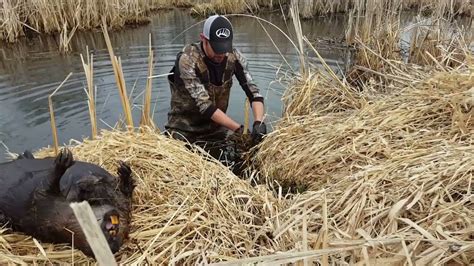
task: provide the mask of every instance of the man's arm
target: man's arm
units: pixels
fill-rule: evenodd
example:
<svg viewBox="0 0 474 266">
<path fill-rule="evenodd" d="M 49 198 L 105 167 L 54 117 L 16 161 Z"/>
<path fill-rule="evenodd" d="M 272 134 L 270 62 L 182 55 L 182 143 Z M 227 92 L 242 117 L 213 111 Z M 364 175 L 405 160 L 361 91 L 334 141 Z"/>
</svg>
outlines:
<svg viewBox="0 0 474 266">
<path fill-rule="evenodd" d="M 236 62 L 235 75 L 251 104 L 254 117 L 254 121 L 263 121 L 264 111 L 264 98 L 260 93 L 258 88 L 253 79 L 248 69 L 248 63 L 245 57 L 237 49 L 233 49 L 236 56 Z"/>
<path fill-rule="evenodd" d="M 264 106 L 263 102 L 255 101 L 252 104 L 252 108 L 254 117 L 254 121 L 263 121 L 264 115 Z"/>
<path fill-rule="evenodd" d="M 235 131 L 240 128 L 240 124 L 236 122 L 222 111 L 219 109 L 217 109 L 211 117 L 212 120 L 217 123 L 233 131 Z"/>
</svg>

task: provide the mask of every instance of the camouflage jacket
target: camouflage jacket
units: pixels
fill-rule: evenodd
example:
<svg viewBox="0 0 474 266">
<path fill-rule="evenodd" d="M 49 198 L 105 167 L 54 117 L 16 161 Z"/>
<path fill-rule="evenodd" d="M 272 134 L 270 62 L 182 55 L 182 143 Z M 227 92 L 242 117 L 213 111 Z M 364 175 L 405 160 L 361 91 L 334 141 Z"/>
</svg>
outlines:
<svg viewBox="0 0 474 266">
<path fill-rule="evenodd" d="M 211 120 L 211 117 L 218 108 L 226 113 L 232 84 L 232 78 L 234 74 L 245 92 L 250 102 L 258 101 L 263 102 L 263 98 L 252 78 L 248 70 L 248 65 L 246 60 L 242 54 L 236 49 L 227 55 L 222 66 L 226 65 L 222 74 L 222 82 L 212 83 L 208 66 L 206 63 L 206 59 L 200 43 L 199 42 L 185 46 L 182 51 L 178 53 L 176 61 L 172 71 L 174 74 L 169 76 L 169 80 L 171 92 L 171 108 L 168 114 L 168 122 L 165 127 L 170 131 L 176 131 L 188 137 L 190 135 L 205 135 L 217 130 L 220 126 Z"/>
</svg>

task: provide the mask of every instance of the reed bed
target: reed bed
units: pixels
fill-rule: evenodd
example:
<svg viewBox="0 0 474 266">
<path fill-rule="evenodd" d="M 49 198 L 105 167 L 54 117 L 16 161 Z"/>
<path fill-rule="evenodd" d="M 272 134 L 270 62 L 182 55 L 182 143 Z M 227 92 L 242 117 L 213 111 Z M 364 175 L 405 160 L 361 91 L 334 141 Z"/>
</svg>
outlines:
<svg viewBox="0 0 474 266">
<path fill-rule="evenodd" d="M 118 264 L 158 264 L 237 263 L 240 259 L 265 260 L 269 261 L 283 259 L 279 256 L 266 258 L 284 251 L 303 252 L 312 248 L 308 241 L 312 236 L 303 224 L 312 224 L 308 218 L 313 210 L 305 207 L 308 202 L 317 199 L 312 197 L 285 198 L 270 191 L 263 185 L 251 186 L 249 182 L 236 177 L 230 170 L 198 148 L 190 148 L 183 142 L 171 139 L 147 127 L 142 127 L 142 130 L 130 131 L 102 131 L 96 139 L 80 142 L 72 140 L 69 146 L 76 159 L 98 164 L 111 172 L 115 172 L 119 160 L 126 161 L 131 166 L 138 185 L 134 195 L 130 238 L 115 257 Z M 28 236 L 14 233 L 5 228 L 0 230 L 0 264 L 41 264 L 45 263 L 60 264 L 95 264 L 94 260 L 68 246 L 40 243 Z M 343 248 L 335 243 L 331 248 L 329 239 L 325 244 L 326 249 L 312 254 L 312 260 L 318 261 L 324 256 L 334 255 L 341 252 L 360 249 L 366 242 L 347 243 Z M 35 157 L 55 156 L 54 149 L 49 148 L 36 152 Z M 288 259 L 288 253 L 284 257 Z"/>
<path fill-rule="evenodd" d="M 232 1 L 226 0 L 211 0 L 204 3 L 198 4 L 191 8 L 191 14 L 195 16 L 204 17 L 215 14 L 245 13 L 257 11 L 260 8 L 259 1 L 255 0 L 236 0 Z"/>
<path fill-rule="evenodd" d="M 287 94 L 287 113 L 277 127 L 260 146 L 255 158 L 265 178 L 289 190 L 309 191 L 299 196 L 305 198 L 314 197 L 305 207 L 312 210 L 307 227 L 310 235 L 310 243 L 320 242 L 325 222 L 321 214 L 327 212 L 327 236 L 330 242 L 344 244 L 353 241 L 368 241 L 374 244 L 389 240 L 390 244 L 378 246 L 367 245 L 356 252 L 342 252 L 337 256 L 329 256 L 329 261 L 337 263 L 356 262 L 374 264 L 441 264 L 446 263 L 473 264 L 474 244 L 472 237 L 472 226 L 474 214 L 473 198 L 474 156 L 474 71 L 471 60 L 467 59 L 457 68 L 438 67 L 429 69 L 413 65 L 393 65 L 405 75 L 389 77 L 393 82 L 384 93 L 370 89 L 370 83 L 365 86 L 363 91 L 351 90 L 346 84 L 327 78 L 317 72 L 308 78 L 295 82 Z"/>
<path fill-rule="evenodd" d="M 2 4 L 2 12 L 0 12 L 0 39 L 14 42 L 28 31 L 34 31 L 40 33 L 52 33 L 59 32 L 63 34 L 62 40 L 67 41 L 67 31 L 72 33 L 74 29 L 81 30 L 91 29 L 100 27 L 102 17 L 105 17 L 108 25 L 115 28 L 124 26 L 126 24 L 138 24 L 148 22 L 151 13 L 156 10 L 174 7 L 192 8 L 191 13 L 198 16 L 205 16 L 217 13 L 221 14 L 254 12 L 262 9 L 275 8 L 286 8 L 293 3 L 299 6 L 299 14 L 304 18 L 310 18 L 323 14 L 342 12 L 363 12 L 367 9 L 366 1 L 358 0 L 340 0 L 336 1 L 318 0 L 286 0 L 282 1 L 266 0 L 203 0 L 199 1 L 179 0 L 168 1 L 160 0 L 121 0 L 107 1 L 85 0 L 65 0 L 57 2 L 42 0 L 5 0 Z M 452 16 L 459 15 L 473 16 L 474 12 L 474 4 L 468 0 L 441 0 L 437 1 L 419 0 L 402 0 L 392 1 L 384 0 L 375 2 L 370 7 L 380 6 L 384 7 L 392 5 L 392 2 L 400 3 L 402 9 L 415 9 L 421 12 Z M 380 13 L 384 8 L 376 9 Z"/>
<path fill-rule="evenodd" d="M 112 131 L 104 132 L 94 140 L 87 140 L 70 148 L 76 159 L 100 164 L 111 172 L 115 172 L 118 159 L 130 163 L 138 185 L 134 199 L 131 239 L 116 257 L 118 263 L 189 263 L 225 260 L 229 257 L 243 257 L 268 253 L 272 251 L 272 242 L 265 234 L 270 228 L 264 217 L 269 217 L 280 208 L 277 199 L 263 187 L 252 187 L 246 182 L 236 177 L 220 163 L 208 157 L 202 156 L 198 151 L 187 149 L 183 142 L 172 140 L 151 130 L 144 130 L 140 133 Z M 77 251 L 73 256 L 69 247 L 41 243 L 47 255 L 43 256 L 30 237 L 8 233 L 3 230 L 0 234 L 2 252 L 0 263 L 20 261 L 27 263 L 37 262 L 71 263 L 74 259 L 75 263 L 94 262 Z M 36 155 L 40 156 L 53 155 L 52 150 L 43 150 Z"/>
<path fill-rule="evenodd" d="M 442 18 L 435 17 L 428 19 L 427 25 L 424 25 L 419 22 L 421 25 L 415 28 L 411 35 L 410 47 L 408 61 L 407 62 L 425 66 L 454 67 L 458 66 L 464 62 L 471 52 L 470 46 L 474 37 L 472 31 L 454 28 L 452 24 Z"/>
<path fill-rule="evenodd" d="M 141 131 L 103 131 L 95 140 L 71 141 L 69 146 L 76 159 L 98 164 L 115 173 L 118 159 L 128 162 L 131 166 L 138 185 L 134 196 L 130 239 L 115 256 L 119 264 L 155 264 L 238 263 L 242 260 L 276 262 L 283 260 L 300 261 L 319 261 L 346 252 L 359 250 L 369 242 L 363 241 L 349 241 L 344 243 L 323 237 L 319 241 L 313 231 L 320 218 L 312 204 L 321 200 L 321 193 L 296 196 L 292 199 L 283 197 L 268 190 L 266 186 L 252 186 L 246 181 L 238 178 L 219 162 L 203 154 L 201 150 L 187 148 L 185 143 L 168 138 L 144 127 Z M 94 260 L 68 246 L 40 243 L 28 236 L 14 233 L 3 228 L 0 232 L 0 264 L 41 264 L 45 263 L 60 264 L 95 264 Z M 37 157 L 54 156 L 54 149 L 45 149 L 35 153 Z M 391 243 L 397 239 L 372 243 L 376 246 Z M 325 250 L 312 250 L 323 246 Z"/>
<path fill-rule="evenodd" d="M 109 26 L 117 28 L 129 24 L 139 24 L 149 21 L 149 16 L 152 11 L 163 8 L 168 8 L 173 6 L 189 6 L 191 1 L 181 0 L 168 1 L 160 0 L 116 0 L 112 1 L 78 0 L 49 1 L 43 0 L 5 0 L 0 15 L 0 38 L 12 42 L 16 41 L 18 37 L 23 36 L 27 30 L 33 30 L 40 33 L 51 33 L 60 32 L 67 35 L 67 31 L 72 32 L 73 29 L 83 30 L 97 28 L 101 26 L 103 17 L 105 18 Z M 62 37 L 62 39 L 67 39 L 67 37 Z"/>
<path fill-rule="evenodd" d="M 342 13 L 354 11 L 361 12 L 366 10 L 366 1 L 358 0 L 284 0 L 280 1 L 270 0 L 241 0 L 237 1 L 225 0 L 210 0 L 203 3 L 197 4 L 193 8 L 192 13 L 199 16 L 205 16 L 216 13 L 240 13 L 244 11 L 256 11 L 263 9 L 285 8 L 293 4 L 298 4 L 300 17 L 308 19 L 316 16 L 336 13 Z M 474 4 L 468 0 L 440 0 L 436 1 L 424 0 L 399 0 L 395 1 L 387 0 L 382 0 L 378 1 L 374 1 L 375 5 L 370 6 L 389 6 L 396 2 L 400 2 L 402 10 L 415 10 L 427 14 L 436 14 L 442 16 L 455 16 L 459 15 L 470 16 L 474 15 Z M 378 9 L 379 13 L 384 9 Z"/>
<path fill-rule="evenodd" d="M 346 80 L 351 84 L 360 88 L 364 86 L 370 89 L 384 90 L 391 82 L 403 80 L 395 86 L 402 86 L 404 82 L 411 79 L 406 62 L 420 66 L 433 66 L 439 69 L 446 69 L 462 65 L 472 52 L 471 44 L 473 36 L 472 32 L 467 28 L 461 28 L 450 20 L 443 17 L 438 13 L 428 17 L 416 16 L 417 22 L 406 28 L 401 28 L 400 11 L 403 7 L 403 1 L 393 1 L 389 5 L 376 1 L 367 1 L 361 12 L 352 11 L 349 16 L 349 25 L 346 31 L 346 43 L 354 47 L 356 52 L 352 55 L 352 65 L 346 73 Z M 409 40 L 402 40 L 401 35 L 409 36 Z"/>
</svg>

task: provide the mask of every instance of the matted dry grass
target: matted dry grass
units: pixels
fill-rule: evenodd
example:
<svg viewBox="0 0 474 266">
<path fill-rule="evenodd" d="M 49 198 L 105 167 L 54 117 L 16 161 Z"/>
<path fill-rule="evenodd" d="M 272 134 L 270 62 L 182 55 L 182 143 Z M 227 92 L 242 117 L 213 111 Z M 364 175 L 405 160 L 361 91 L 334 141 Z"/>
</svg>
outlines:
<svg viewBox="0 0 474 266">
<path fill-rule="evenodd" d="M 284 118 L 262 144 L 256 158 L 265 176 L 285 187 L 296 187 L 310 190 L 302 197 L 320 196 L 308 203 L 307 208 L 314 210 L 308 226 L 310 232 L 321 232 L 323 223 L 321 214 L 325 208 L 324 197 L 327 201 L 328 238 L 334 242 L 368 241 L 372 243 L 357 252 L 342 252 L 338 257 L 329 257 L 332 262 L 369 262 L 373 264 L 433 264 L 451 262 L 462 264 L 474 263 L 474 186 L 474 69 L 472 63 L 465 64 L 457 69 L 427 71 L 419 67 L 404 65 L 406 72 L 412 79 L 392 77 L 398 81 L 389 86 L 385 94 L 368 90 L 361 93 L 342 89 L 340 84 L 316 75 L 311 78 L 294 84 L 288 107 L 292 112 Z M 389 244 L 376 245 L 392 239 L 399 239 Z M 314 234 L 313 241 L 318 240 L 318 234 Z"/>
<path fill-rule="evenodd" d="M 119 263 L 145 262 L 162 263 L 177 262 L 181 263 L 214 262 L 231 258 L 255 256 L 273 252 L 275 243 L 265 234 L 274 230 L 266 218 L 271 217 L 278 212 L 280 203 L 265 187 L 252 187 L 246 182 L 236 177 L 225 167 L 213 159 L 204 157 L 197 151 L 188 150 L 183 143 L 146 130 L 140 133 L 114 131 L 104 132 L 94 140 L 87 140 L 71 147 L 76 159 L 97 163 L 115 174 L 117 160 L 123 160 L 130 164 L 138 184 L 134 198 L 131 239 L 116 257 Z M 42 255 L 30 237 L 8 233 L 3 230 L 0 234 L 0 263 L 41 263 L 49 260 L 54 263 L 94 262 L 77 251 L 72 257 L 70 247 L 42 243 L 46 256 Z M 38 156 L 53 155 L 52 150 L 41 151 Z"/>
<path fill-rule="evenodd" d="M 281 197 L 281 191 L 275 194 L 268 190 L 266 186 L 250 186 L 248 181 L 241 180 L 216 160 L 202 154 L 200 150 L 191 150 L 186 148 L 184 143 L 169 138 L 150 130 L 142 129 L 135 132 L 113 131 L 104 131 L 95 139 L 82 142 L 72 141 L 70 147 L 76 159 L 98 164 L 115 173 L 117 160 L 123 160 L 130 164 L 138 184 L 133 203 L 131 238 L 116 255 L 117 262 L 121 264 L 144 263 L 152 264 L 167 263 L 188 264 L 221 262 L 225 263 L 260 262 L 298 261 L 309 256 L 318 262 L 326 255 L 338 254 L 343 251 L 360 250 L 366 242 L 338 243 L 323 238 L 313 242 L 315 234 L 312 228 L 319 219 L 314 219 L 314 215 L 321 217 L 312 206 L 308 209 L 308 205 L 321 199 L 321 194 L 295 196 L 293 199 Z M 36 242 L 31 237 L 14 233 L 5 228 L 0 231 L 0 264 L 41 264 L 45 263 L 62 264 L 95 264 L 94 260 L 67 246 Z M 36 152 L 37 157 L 51 156 L 55 153 L 51 148 Z M 327 248 L 323 250 L 316 250 L 319 244 Z"/>
</svg>

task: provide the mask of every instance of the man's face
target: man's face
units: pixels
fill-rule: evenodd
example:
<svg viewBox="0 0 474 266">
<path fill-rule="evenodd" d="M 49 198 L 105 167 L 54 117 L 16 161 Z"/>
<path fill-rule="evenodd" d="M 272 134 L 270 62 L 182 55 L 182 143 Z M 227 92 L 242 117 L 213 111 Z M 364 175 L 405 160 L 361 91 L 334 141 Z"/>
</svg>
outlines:
<svg viewBox="0 0 474 266">
<path fill-rule="evenodd" d="M 201 33 L 201 40 L 203 43 L 203 47 L 205 51 L 207 57 L 212 61 L 216 63 L 221 63 L 225 59 L 226 53 L 220 54 L 215 53 L 212 47 L 207 39 Z"/>
</svg>

